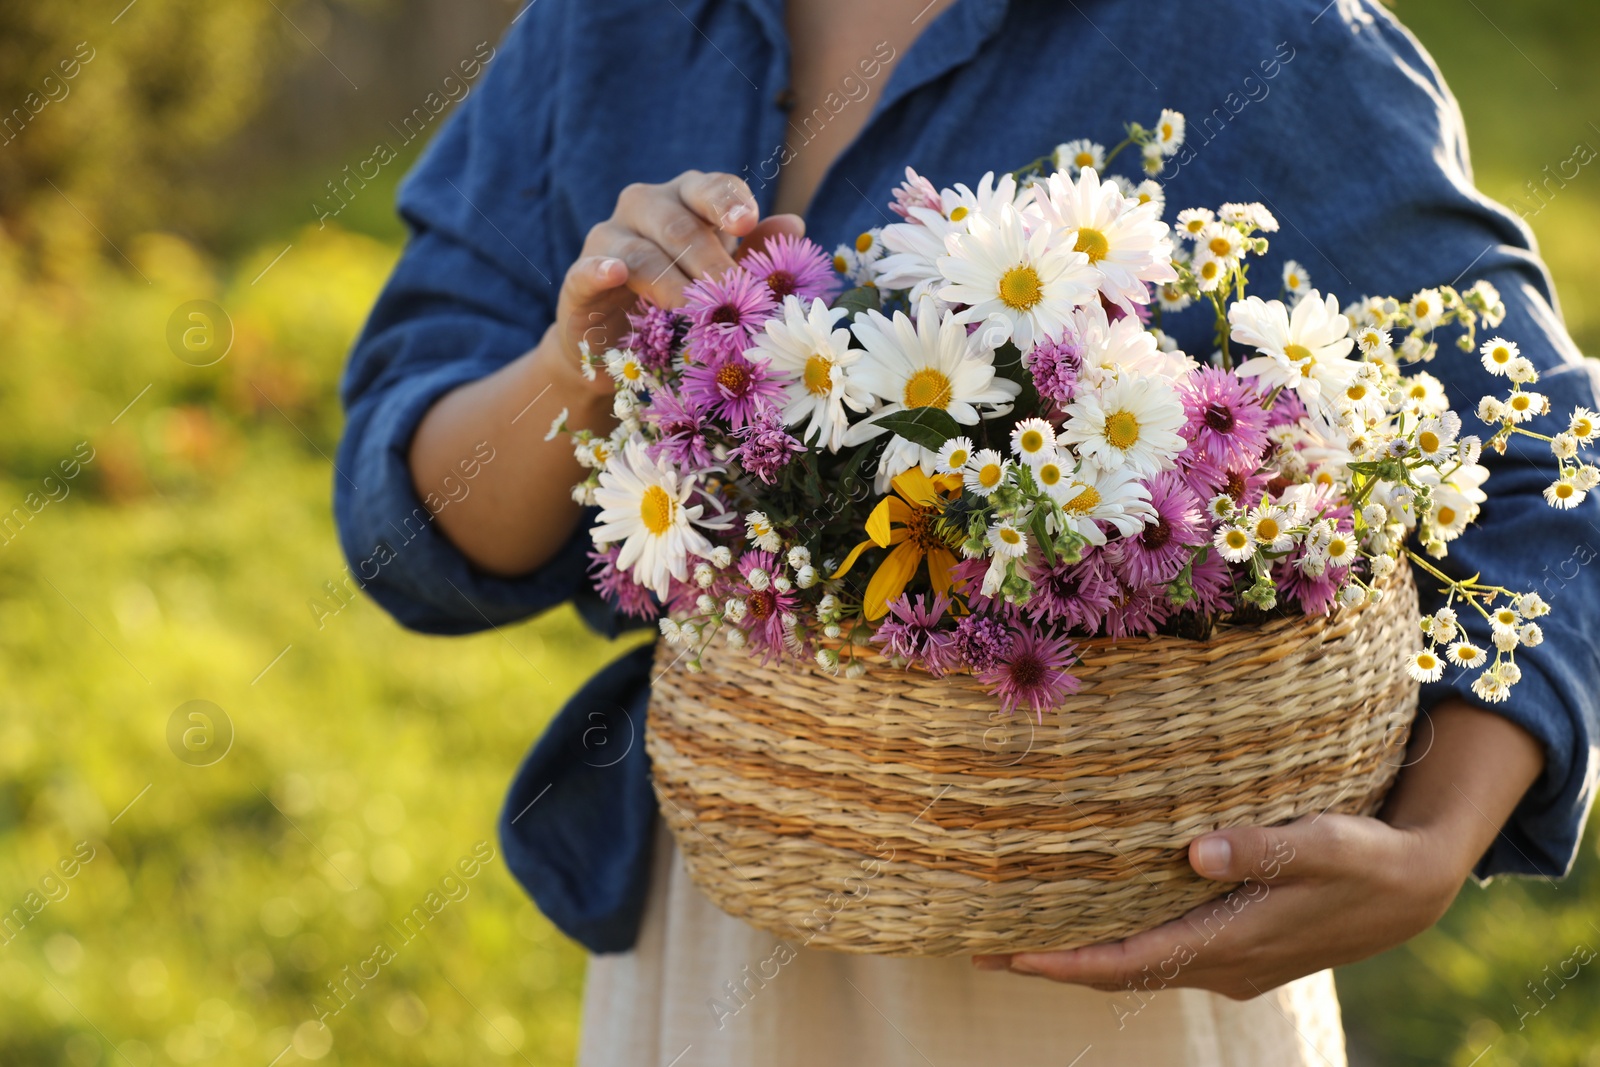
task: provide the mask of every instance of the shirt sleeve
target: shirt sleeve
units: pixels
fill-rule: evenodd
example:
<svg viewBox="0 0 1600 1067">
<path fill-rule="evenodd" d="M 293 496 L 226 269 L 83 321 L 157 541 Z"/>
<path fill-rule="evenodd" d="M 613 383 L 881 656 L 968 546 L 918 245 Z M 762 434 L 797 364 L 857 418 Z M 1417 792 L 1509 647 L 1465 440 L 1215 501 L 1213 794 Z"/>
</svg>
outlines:
<svg viewBox="0 0 1600 1067">
<path fill-rule="evenodd" d="M 414 488 L 406 455 L 420 419 L 441 396 L 462 384 L 482 378 L 534 347 L 553 318 L 559 282 L 550 236 L 556 209 L 548 187 L 551 107 L 540 88 L 551 83 L 562 4 L 533 5 L 488 59 L 476 88 L 460 102 L 400 188 L 399 209 L 412 234 L 354 348 L 340 390 L 347 417 L 338 455 L 334 503 L 341 544 L 355 576 L 374 599 L 406 627 L 433 633 L 464 633 L 514 621 L 572 598 L 596 628 L 614 634 L 618 620 L 586 578 L 589 515 L 553 560 L 529 575 L 507 579 L 477 571 L 442 535 Z M 481 463 L 508 462 L 486 441 L 472 458 Z"/>
<path fill-rule="evenodd" d="M 1460 109 L 1432 61 L 1415 39 L 1376 3 L 1346 1 L 1317 31 L 1277 83 L 1286 97 L 1276 115 L 1303 115 L 1308 129 L 1292 136 L 1298 147 L 1286 153 L 1280 143 L 1267 169 L 1296 168 L 1299 176 L 1276 176 L 1297 194 L 1274 243 L 1289 247 L 1326 289 L 1357 297 L 1349 279 L 1360 279 L 1362 291 L 1407 298 L 1420 289 L 1449 283 L 1463 290 L 1481 278 L 1498 288 L 1508 311 L 1501 326 L 1478 335 L 1511 338 L 1542 373 L 1535 389 L 1551 397 L 1551 415 L 1529 425 L 1545 435 L 1563 431 L 1574 407 L 1596 407 L 1595 368 L 1577 352 L 1563 325 L 1551 282 L 1525 224 L 1474 188 Z M 1500 873 L 1560 876 L 1570 870 L 1595 791 L 1600 739 L 1600 651 L 1591 636 L 1600 629 L 1600 567 L 1589 566 L 1600 543 L 1600 502 L 1593 494 L 1571 511 L 1549 508 L 1541 491 L 1558 477 L 1558 464 L 1544 443 L 1517 436 L 1504 455 L 1485 452 L 1487 499 L 1475 524 L 1451 546 L 1440 567 L 1458 578 L 1481 572 L 1485 583 L 1541 594 L 1552 606 L 1541 645 L 1515 653 L 1524 675 L 1505 703 L 1485 705 L 1469 689 L 1474 672 L 1456 670 L 1423 689 L 1423 712 L 1450 695 L 1520 724 L 1543 746 L 1546 766 L 1475 869 L 1481 879 Z M 1420 368 L 1440 379 L 1468 434 L 1490 431 L 1475 415 L 1480 396 L 1508 392 L 1508 380 L 1488 375 L 1475 352 L 1461 352 L 1452 331 L 1440 331 L 1438 356 Z M 1491 649 L 1488 625 L 1471 610 L 1459 613 L 1474 643 Z M 1442 603 L 1436 583 L 1417 571 L 1425 611 Z"/>
</svg>

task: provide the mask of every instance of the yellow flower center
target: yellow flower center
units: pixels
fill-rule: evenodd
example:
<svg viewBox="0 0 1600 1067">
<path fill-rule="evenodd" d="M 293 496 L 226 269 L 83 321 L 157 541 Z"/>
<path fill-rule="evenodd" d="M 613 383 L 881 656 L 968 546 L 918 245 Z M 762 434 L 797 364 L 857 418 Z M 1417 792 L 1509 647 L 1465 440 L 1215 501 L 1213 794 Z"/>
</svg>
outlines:
<svg viewBox="0 0 1600 1067">
<path fill-rule="evenodd" d="M 1432 431 L 1425 430 L 1420 433 L 1418 437 L 1418 445 L 1421 450 L 1426 453 L 1431 453 L 1437 451 L 1440 446 L 1440 440 L 1437 434 Z"/>
<path fill-rule="evenodd" d="M 1201 277 L 1205 280 L 1209 281 L 1217 277 L 1220 271 L 1220 265 L 1214 260 L 1208 260 L 1201 264 L 1200 271 Z"/>
<path fill-rule="evenodd" d="M 1012 528 L 1003 526 L 998 528 L 998 535 L 999 539 L 1010 545 L 1016 545 L 1021 543 L 1021 536 L 1019 532 Z"/>
<path fill-rule="evenodd" d="M 1441 506 L 1438 510 L 1437 516 L 1439 524 L 1446 526 L 1452 525 L 1456 517 L 1456 513 L 1454 509 L 1447 506 Z"/>
<path fill-rule="evenodd" d="M 1508 347 L 1501 345 L 1493 348 L 1490 354 L 1492 361 L 1498 364 L 1508 364 L 1512 357 Z"/>
<path fill-rule="evenodd" d="M 1503 608 L 1496 612 L 1495 619 L 1498 623 L 1508 626 L 1512 625 L 1517 621 L 1517 617 L 1515 613 L 1508 609 Z"/>
<path fill-rule="evenodd" d="M 1093 486 L 1084 486 L 1080 492 L 1069 501 L 1062 505 L 1064 511 L 1073 514 L 1089 514 L 1101 504 L 1102 497 Z"/>
<path fill-rule="evenodd" d="M 1232 253 L 1233 247 L 1230 241 L 1224 236 L 1219 235 L 1212 238 L 1208 243 L 1208 248 L 1215 256 L 1222 257 L 1227 257 Z"/>
<path fill-rule="evenodd" d="M 630 381 L 637 381 L 641 376 L 642 370 L 639 364 L 630 361 L 623 364 L 623 376 Z"/>
<path fill-rule="evenodd" d="M 856 238 L 855 245 L 856 250 L 860 253 L 866 253 L 873 247 L 873 235 L 869 232 L 863 232 Z"/>
<path fill-rule="evenodd" d="M 1302 365 L 1302 369 L 1313 361 L 1314 357 L 1310 349 L 1305 346 L 1291 343 L 1285 346 L 1285 355 L 1291 362 Z"/>
<path fill-rule="evenodd" d="M 1236 550 L 1242 550 L 1248 545 L 1248 538 L 1242 530 L 1232 529 L 1225 534 L 1225 541 L 1229 548 Z"/>
<path fill-rule="evenodd" d="M 965 449 L 956 449 L 950 453 L 948 461 L 951 468 L 958 469 L 966 466 L 970 459 L 970 453 Z"/>
<path fill-rule="evenodd" d="M 1205 221 L 1201 218 L 1196 217 L 1189 220 L 1185 225 L 1187 232 L 1193 234 L 1197 234 L 1205 227 Z"/>
<path fill-rule="evenodd" d="M 1556 486 L 1554 491 L 1557 498 L 1565 500 L 1571 497 L 1574 493 L 1575 489 L 1573 485 L 1567 482 L 1559 482 Z"/>
<path fill-rule="evenodd" d="M 1423 652 L 1418 655 L 1416 661 L 1418 667 L 1425 671 L 1432 671 L 1437 667 L 1438 663 L 1436 657 L 1429 653 Z"/>
<path fill-rule="evenodd" d="M 968 208 L 964 205 L 959 205 L 950 212 L 949 219 L 953 222 L 961 222 L 969 213 Z"/>
<path fill-rule="evenodd" d="M 952 398 L 952 389 L 950 379 L 939 370 L 930 367 L 919 370 L 906 381 L 903 393 L 903 403 L 908 408 L 932 407 L 942 410 L 947 408 Z"/>
<path fill-rule="evenodd" d="M 1520 412 L 1527 410 L 1530 406 L 1530 399 L 1524 394 L 1517 394 L 1511 398 L 1510 405 L 1512 409 Z"/>
<path fill-rule="evenodd" d="M 849 265 L 846 259 L 841 255 L 836 255 L 833 259 L 832 264 L 836 272 L 841 273 L 847 273 L 849 269 Z"/>
<path fill-rule="evenodd" d="M 1104 259 L 1110 251 L 1108 238 L 1100 231 L 1092 228 L 1080 228 L 1078 234 L 1075 246 L 1075 250 L 1086 255 L 1091 263 L 1097 263 Z"/>
<path fill-rule="evenodd" d="M 1042 433 L 1038 430 L 1030 429 L 1023 432 L 1019 439 L 1019 443 L 1023 452 L 1029 454 L 1038 452 L 1043 448 L 1044 440 Z"/>
<path fill-rule="evenodd" d="M 1026 311 L 1031 309 L 1039 303 L 1042 298 L 1042 282 L 1034 268 L 1029 265 L 1019 265 L 1008 270 L 1000 279 L 998 288 L 1000 300 L 1013 310 Z"/>
<path fill-rule="evenodd" d="M 678 503 L 660 485 L 650 485 L 641 496 L 640 511 L 641 521 L 652 535 L 661 536 L 671 528 Z"/>
<path fill-rule="evenodd" d="M 1593 434 L 1594 430 L 1593 423 L 1587 418 L 1578 418 L 1573 421 L 1570 432 L 1575 436 L 1581 439 L 1586 439 Z"/>
<path fill-rule="evenodd" d="M 1317 485 L 1324 486 L 1332 486 L 1335 482 L 1335 478 L 1331 471 L 1324 469 L 1317 472 L 1313 480 Z"/>
<path fill-rule="evenodd" d="M 803 371 L 803 383 L 807 391 L 814 395 L 823 396 L 830 395 L 832 388 L 832 379 L 831 375 L 832 361 L 826 357 L 819 354 L 810 356 L 805 365 Z"/>
<path fill-rule="evenodd" d="M 1427 395 L 1426 386 L 1419 382 L 1410 386 L 1409 393 L 1410 398 L 1417 400 L 1425 399 Z"/>
<path fill-rule="evenodd" d="M 1328 546 L 1328 553 L 1331 559 L 1341 559 L 1348 553 L 1348 543 L 1343 538 L 1335 537 L 1330 542 Z"/>
<path fill-rule="evenodd" d="M 983 488 L 992 489 L 999 484 L 1003 472 L 1002 465 L 997 463 L 990 463 L 981 468 L 978 474 L 978 481 Z"/>
<path fill-rule="evenodd" d="M 1059 483 L 1062 477 L 1062 470 L 1057 464 L 1048 463 L 1041 466 L 1037 473 L 1040 483 L 1046 486 L 1053 486 Z"/>
<path fill-rule="evenodd" d="M 1256 534 L 1258 539 L 1264 542 L 1271 542 L 1276 540 L 1280 531 L 1280 526 L 1276 519 L 1269 517 L 1263 517 L 1256 526 Z"/>
<path fill-rule="evenodd" d="M 1301 280 L 1299 274 L 1291 273 L 1286 280 L 1287 287 L 1292 291 L 1298 290 L 1301 284 Z"/>
<path fill-rule="evenodd" d="M 1095 160 L 1092 152 L 1085 150 L 1077 153 L 1074 158 L 1075 165 L 1080 168 L 1090 167 L 1094 164 Z"/>
<path fill-rule="evenodd" d="M 1415 314 L 1418 319 L 1425 319 L 1431 314 L 1431 305 L 1425 300 L 1419 300 L 1415 305 Z"/>
<path fill-rule="evenodd" d="M 1124 410 L 1112 413 L 1105 418 L 1105 438 L 1112 447 L 1123 450 L 1133 447 L 1140 439 L 1140 424 L 1133 413 Z"/>
<path fill-rule="evenodd" d="M 1172 124 L 1163 122 L 1160 126 L 1160 136 L 1162 141 L 1167 141 L 1172 139 L 1174 135 L 1174 130 Z"/>
<path fill-rule="evenodd" d="M 1467 647 L 1460 650 L 1459 655 L 1460 659 L 1467 663 L 1475 662 L 1479 655 L 1479 650 L 1474 647 Z"/>
<path fill-rule="evenodd" d="M 1358 401 L 1364 398 L 1367 391 L 1365 385 L 1357 383 L 1347 389 L 1347 397 L 1354 401 Z"/>
</svg>

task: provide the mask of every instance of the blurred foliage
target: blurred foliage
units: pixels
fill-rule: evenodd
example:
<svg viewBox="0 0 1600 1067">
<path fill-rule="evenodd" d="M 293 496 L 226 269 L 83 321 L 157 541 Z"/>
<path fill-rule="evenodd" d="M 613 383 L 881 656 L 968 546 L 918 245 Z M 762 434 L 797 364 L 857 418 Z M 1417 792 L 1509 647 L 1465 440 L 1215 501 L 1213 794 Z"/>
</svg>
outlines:
<svg viewBox="0 0 1600 1067">
<path fill-rule="evenodd" d="M 389 204 L 397 165 L 334 227 L 303 226 L 331 160 L 291 157 L 249 189 L 195 190 L 190 160 L 228 152 L 287 53 L 322 62 L 279 21 L 300 4 L 145 0 L 112 27 L 126 0 L 31 6 L 0 0 L 0 108 L 18 107 L 85 40 L 96 55 L 0 154 L 0 521 L 0 662 L 0 916 L 28 900 L 44 904 L 15 935 L 0 934 L 0 1064 L 363 1064 L 570 1063 L 575 1053 L 583 956 L 534 911 L 507 874 L 492 827 L 519 757 L 556 706 L 616 649 L 585 632 L 569 611 L 471 638 L 433 639 L 403 632 L 366 600 L 350 596 L 327 509 L 340 420 L 334 389 L 346 350 L 398 250 Z M 1466 889 L 1441 926 L 1406 946 L 1339 974 L 1357 1064 L 1600 1065 L 1600 959 L 1573 968 L 1576 948 L 1600 951 L 1600 869 L 1591 832 L 1573 878 L 1556 886 L 1508 879 Z M 1580 5 L 1531 0 L 1513 9 L 1445 0 L 1398 0 L 1396 9 L 1432 50 L 1462 100 L 1483 190 L 1527 205 L 1579 342 L 1600 353 L 1600 304 L 1587 289 L 1600 210 L 1600 167 L 1586 168 L 1535 204 L 1526 188 L 1583 143 L 1600 146 L 1600 79 L 1586 59 L 1600 28 Z M 484 870 L 330 1020 L 331 1046 L 313 1024 L 314 1004 L 481 841 L 497 851 Z M 210 767 L 180 762 L 167 741 L 174 709 L 196 698 L 215 702 L 235 731 L 231 749 Z M 175 310 L 198 299 L 223 307 L 233 343 L 221 361 L 179 360 L 166 339 Z M 224 256 L 192 239 L 201 191 L 240 220 Z M 61 876 L 80 841 L 94 858 Z M 60 464 L 92 454 L 70 480 Z"/>
</svg>

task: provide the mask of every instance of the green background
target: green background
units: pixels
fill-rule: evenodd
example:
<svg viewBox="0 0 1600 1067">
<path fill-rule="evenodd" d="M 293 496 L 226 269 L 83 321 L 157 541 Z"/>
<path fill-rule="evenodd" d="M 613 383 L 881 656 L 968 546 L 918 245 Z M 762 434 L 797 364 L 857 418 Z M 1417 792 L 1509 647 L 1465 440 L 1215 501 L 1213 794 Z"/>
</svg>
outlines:
<svg viewBox="0 0 1600 1067">
<path fill-rule="evenodd" d="M 567 610 L 482 636 L 440 640 L 407 633 L 349 590 L 328 514 L 331 457 L 341 424 L 334 390 L 346 350 L 399 248 L 392 188 L 411 156 L 394 163 L 325 229 L 308 208 L 324 187 L 516 12 L 508 3 L 141 0 L 42 5 L 0 0 L 0 108 L 18 105 L 83 40 L 95 55 L 0 153 L 0 510 L 56 494 L 0 546 L 0 907 L 56 895 L 0 952 L 0 1064 L 363 1064 L 570 1063 L 575 1055 L 583 956 L 534 912 L 507 874 L 492 827 L 506 782 L 531 739 L 558 703 L 617 649 L 586 634 Z M 1600 960 L 1539 1001 L 1530 992 L 1581 946 L 1600 950 L 1596 844 L 1591 833 L 1569 881 L 1469 886 L 1437 930 L 1338 976 L 1358 1064 L 1600 1064 Z M 1526 186 L 1600 138 L 1599 20 L 1571 3 L 1402 0 L 1396 9 L 1433 51 L 1462 101 L 1482 190 L 1536 208 Z M 1579 345 L 1600 353 L 1600 303 L 1591 290 L 1600 220 L 1600 176 L 1585 166 L 1531 218 Z M 322 1031 L 304 1025 L 326 983 L 368 958 L 385 925 L 422 900 L 483 841 L 496 852 L 417 939 L 405 945 Z M 202 368 L 175 359 L 164 337 L 175 309 L 197 299 L 225 307 L 233 335 L 225 359 Z M 190 700 L 213 701 L 232 730 L 231 748 L 209 767 L 179 761 L 167 739 L 173 711 Z M 70 481 L 44 479 L 75 455 L 94 455 Z M 54 881 L 80 841 L 94 856 Z"/>
</svg>

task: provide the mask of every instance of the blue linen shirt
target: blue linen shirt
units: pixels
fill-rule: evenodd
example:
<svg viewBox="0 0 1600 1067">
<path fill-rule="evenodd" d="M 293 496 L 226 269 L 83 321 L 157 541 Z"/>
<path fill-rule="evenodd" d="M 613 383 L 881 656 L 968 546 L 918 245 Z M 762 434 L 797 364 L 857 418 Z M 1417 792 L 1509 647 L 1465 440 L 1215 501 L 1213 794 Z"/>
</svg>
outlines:
<svg viewBox="0 0 1600 1067">
<path fill-rule="evenodd" d="M 960 0 L 936 17 L 886 77 L 887 45 L 865 53 L 819 110 L 804 116 L 783 110 L 791 65 L 780 0 L 538 0 L 510 30 L 478 89 L 452 116 L 402 186 L 398 205 L 413 234 L 355 347 L 341 391 L 348 412 L 334 500 L 343 547 L 369 593 L 408 628 L 450 635 L 513 622 L 572 599 L 598 632 L 617 634 L 620 622 L 585 579 L 586 527 L 543 569 L 513 580 L 477 572 L 432 525 L 413 488 L 405 456 L 419 418 L 443 394 L 527 352 L 552 320 L 560 281 L 591 226 L 608 217 L 624 184 L 665 181 L 688 168 L 742 174 L 768 212 L 778 166 L 845 107 L 870 110 L 869 122 L 827 171 L 808 210 L 809 233 L 827 247 L 895 219 L 884 206 L 908 163 L 942 186 L 1017 166 L 1076 136 L 1115 144 L 1127 119 L 1152 124 L 1164 106 L 1188 115 L 1188 143 L 1164 176 L 1169 209 L 1260 199 L 1281 219 L 1269 257 L 1254 270 L 1257 291 L 1272 295 L 1284 261 L 1294 258 L 1341 300 L 1489 279 L 1509 308 L 1502 332 L 1538 365 L 1557 412 L 1595 403 L 1595 381 L 1566 334 L 1527 227 L 1473 188 L 1461 116 L 1436 67 L 1415 39 L 1372 0 L 1214 0 L 1202 6 L 1155 0 Z M 1485 455 L 1493 474 L 1478 525 L 1452 546 L 1448 568 L 1543 594 L 1553 605 L 1543 646 L 1518 653 L 1525 677 L 1497 712 L 1525 727 L 1543 744 L 1547 765 L 1476 870 L 1560 876 L 1571 864 L 1595 785 L 1600 577 L 1587 565 L 1600 541 L 1600 502 L 1554 512 L 1539 497 L 1556 470 L 1549 452 L 1517 443 L 1505 456 Z M 560 929 L 596 952 L 632 946 L 644 903 L 655 809 L 642 742 L 651 650 L 644 646 L 604 669 L 561 711 L 516 775 L 500 824 L 508 865 Z M 1449 337 L 1431 366 L 1471 429 L 1478 396 L 1503 388 Z M 1210 317 L 1202 308 L 1166 320 L 1187 352 L 1210 352 Z M 1425 686 L 1424 707 L 1451 693 L 1473 700 L 1462 677 Z"/>
</svg>

